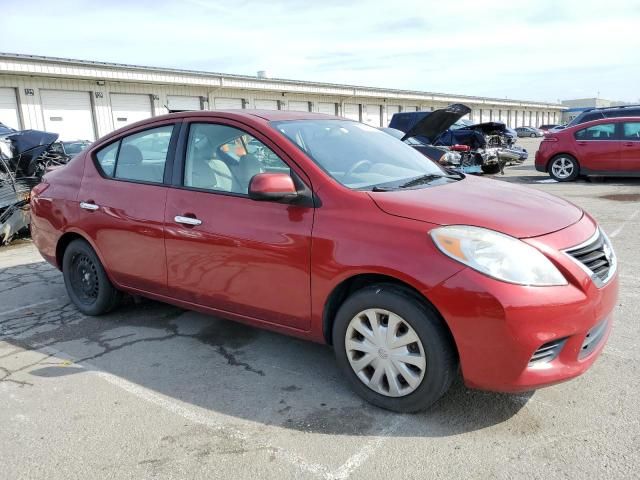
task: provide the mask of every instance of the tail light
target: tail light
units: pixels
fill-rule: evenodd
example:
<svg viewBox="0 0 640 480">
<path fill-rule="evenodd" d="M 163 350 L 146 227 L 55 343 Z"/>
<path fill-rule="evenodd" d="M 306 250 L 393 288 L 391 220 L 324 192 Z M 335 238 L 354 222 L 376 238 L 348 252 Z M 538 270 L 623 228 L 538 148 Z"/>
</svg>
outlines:
<svg viewBox="0 0 640 480">
<path fill-rule="evenodd" d="M 42 182 L 33 187 L 31 191 L 31 198 L 34 198 L 40 196 L 44 191 L 48 189 L 50 185 L 48 183 Z"/>
<path fill-rule="evenodd" d="M 451 145 L 450 150 L 454 151 L 463 152 L 467 152 L 471 150 L 471 147 L 467 145 L 456 144 L 452 146 Z"/>
</svg>

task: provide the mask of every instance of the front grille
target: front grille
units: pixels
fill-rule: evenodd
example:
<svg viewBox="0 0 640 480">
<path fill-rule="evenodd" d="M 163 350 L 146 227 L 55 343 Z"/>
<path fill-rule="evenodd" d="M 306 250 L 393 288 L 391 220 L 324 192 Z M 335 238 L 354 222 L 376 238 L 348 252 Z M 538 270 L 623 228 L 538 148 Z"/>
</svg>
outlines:
<svg viewBox="0 0 640 480">
<path fill-rule="evenodd" d="M 566 250 L 566 252 L 582 266 L 586 269 L 589 274 L 600 286 L 608 281 L 615 271 L 615 255 L 608 240 L 599 228 L 595 235 L 586 242 L 576 247 Z"/>
<path fill-rule="evenodd" d="M 556 358 L 559 354 L 567 339 L 565 338 L 549 342 L 544 344 L 535 351 L 531 358 L 529 362 L 529 366 L 533 366 L 550 362 Z"/>
<path fill-rule="evenodd" d="M 582 359 L 586 357 L 593 352 L 603 339 L 605 335 L 607 328 L 608 323 L 606 319 L 605 319 L 591 329 L 586 335 L 584 340 L 579 354 L 579 358 Z"/>
</svg>

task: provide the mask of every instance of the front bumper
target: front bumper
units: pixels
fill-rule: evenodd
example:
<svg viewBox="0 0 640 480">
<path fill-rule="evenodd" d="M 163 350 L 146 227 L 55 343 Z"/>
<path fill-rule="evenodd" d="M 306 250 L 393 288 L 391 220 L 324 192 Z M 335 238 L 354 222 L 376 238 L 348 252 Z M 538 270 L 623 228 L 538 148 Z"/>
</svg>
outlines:
<svg viewBox="0 0 640 480">
<path fill-rule="evenodd" d="M 578 244 L 593 234 L 595 223 L 585 216 L 578 224 L 556 233 L 527 241 L 543 250 L 560 269 L 570 283 L 566 286 L 544 287 L 529 287 L 509 284 L 491 279 L 471 269 L 462 270 L 428 294 L 447 322 L 452 332 L 459 354 L 462 373 L 466 384 L 471 387 L 495 391 L 513 392 L 530 390 L 562 382 L 582 374 L 592 365 L 604 347 L 612 326 L 612 314 L 618 298 L 618 283 L 617 272 L 603 288 L 598 288 L 581 268 L 559 250 Z M 542 362 L 532 362 L 532 357 L 539 358 L 541 347 L 560 344 L 555 356 Z"/>
</svg>

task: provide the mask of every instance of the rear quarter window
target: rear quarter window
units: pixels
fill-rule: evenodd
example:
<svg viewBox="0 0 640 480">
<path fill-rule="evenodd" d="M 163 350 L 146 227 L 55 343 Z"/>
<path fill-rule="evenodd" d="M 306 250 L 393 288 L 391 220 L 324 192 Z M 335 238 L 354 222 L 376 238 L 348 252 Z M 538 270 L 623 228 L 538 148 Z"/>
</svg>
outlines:
<svg viewBox="0 0 640 480">
<path fill-rule="evenodd" d="M 116 158 L 118 150 L 120 144 L 120 140 L 103 148 L 96 153 L 96 157 L 102 171 L 105 175 L 109 177 L 113 177 L 115 166 Z"/>
</svg>

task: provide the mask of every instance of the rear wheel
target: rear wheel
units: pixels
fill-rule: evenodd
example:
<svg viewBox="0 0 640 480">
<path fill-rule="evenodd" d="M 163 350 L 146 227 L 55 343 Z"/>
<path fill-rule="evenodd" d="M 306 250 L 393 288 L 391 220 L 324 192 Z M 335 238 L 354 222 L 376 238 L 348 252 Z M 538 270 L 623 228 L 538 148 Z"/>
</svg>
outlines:
<svg viewBox="0 0 640 480">
<path fill-rule="evenodd" d="M 562 154 L 557 156 L 552 159 L 549 165 L 548 170 L 550 177 L 557 181 L 562 182 L 573 181 L 579 176 L 580 170 L 579 165 L 576 159 L 569 155 Z"/>
<path fill-rule="evenodd" d="M 380 284 L 357 291 L 344 302 L 337 314 L 333 331 L 333 341 L 337 362 L 353 389 L 367 401 L 379 407 L 398 412 L 412 412 L 428 408 L 447 391 L 457 371 L 457 356 L 448 330 L 436 312 L 402 288 L 387 284 Z"/>
<path fill-rule="evenodd" d="M 535 138 L 538 136 L 534 133 L 531 133 L 530 136 L 531 138 Z"/>
<path fill-rule="evenodd" d="M 71 300 L 83 314 L 95 316 L 107 313 L 117 306 L 121 296 L 119 291 L 114 288 L 96 254 L 92 248 L 86 241 L 78 239 L 71 242 L 65 250 L 63 258 L 63 274 L 66 289 Z"/>
</svg>

